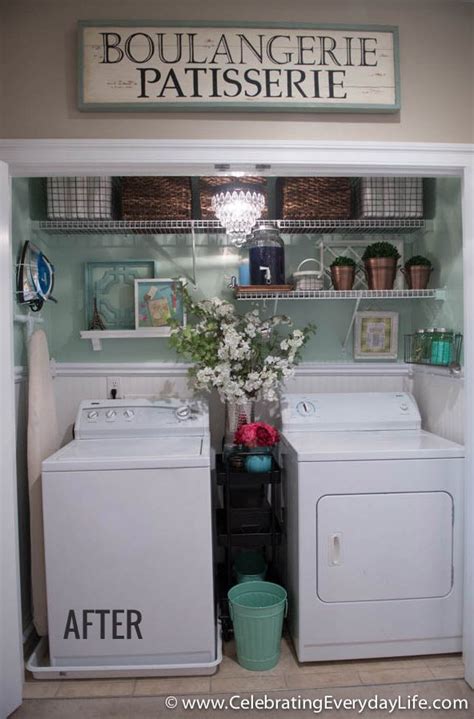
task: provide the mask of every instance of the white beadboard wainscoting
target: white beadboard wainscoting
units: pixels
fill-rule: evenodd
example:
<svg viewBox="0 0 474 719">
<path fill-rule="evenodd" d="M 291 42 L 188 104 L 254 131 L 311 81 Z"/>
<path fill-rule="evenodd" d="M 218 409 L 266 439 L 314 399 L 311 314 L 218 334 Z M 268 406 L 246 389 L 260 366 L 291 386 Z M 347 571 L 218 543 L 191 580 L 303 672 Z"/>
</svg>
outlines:
<svg viewBox="0 0 474 719">
<path fill-rule="evenodd" d="M 288 392 L 356 392 L 379 391 L 408 391 L 413 393 L 420 407 L 424 428 L 454 441 L 463 442 L 464 434 L 464 381 L 462 377 L 452 377 L 447 371 L 404 364 L 364 363 L 357 364 L 303 363 L 297 369 L 295 376 L 287 381 L 286 388 Z M 57 402 L 57 408 L 63 443 L 70 440 L 77 410 L 81 399 L 102 399 L 107 397 L 107 377 L 120 377 L 122 396 L 127 397 L 160 397 L 179 396 L 185 398 L 193 396 L 187 381 L 188 365 L 179 363 L 56 363 L 51 363 Z M 26 391 L 22 388 L 27 376 L 25 369 L 17 366 L 15 377 L 16 384 L 19 464 L 21 472 L 25 467 L 24 457 L 26 445 Z M 224 412 L 222 404 L 216 396 L 211 396 L 211 426 L 213 438 L 221 437 Z M 263 417 L 278 422 L 279 414 L 277 405 L 259 405 L 256 412 Z"/>
<path fill-rule="evenodd" d="M 447 372 L 398 363 L 339 363 L 302 363 L 297 369 L 295 376 L 287 382 L 286 389 L 290 392 L 339 392 L 406 391 L 413 392 L 420 407 L 424 426 L 428 430 L 455 441 L 463 442 L 463 397 L 464 383 L 462 378 L 453 378 Z M 120 377 L 122 396 L 127 397 L 158 397 L 179 396 L 185 398 L 193 396 L 187 382 L 187 363 L 57 363 L 53 361 L 51 365 L 53 373 L 59 423 L 62 430 L 62 443 L 71 440 L 74 421 L 80 401 L 84 399 L 103 399 L 107 397 L 107 377 Z M 218 448 L 224 421 L 224 408 L 217 396 L 213 395 L 210 400 L 211 410 L 211 430 L 214 446 Z M 257 414 L 263 418 L 279 423 L 278 405 L 257 405 Z M 22 368 L 17 368 L 16 378 L 19 383 L 26 375 Z"/>
<path fill-rule="evenodd" d="M 420 409 L 424 429 L 456 442 L 464 444 L 464 381 L 462 377 L 455 378 L 445 372 L 432 371 L 427 367 L 416 367 L 413 378 L 412 391 Z"/>
<path fill-rule="evenodd" d="M 71 439 L 73 426 L 79 402 L 83 399 L 99 399 L 107 397 L 107 377 L 120 377 L 122 397 L 162 397 L 176 396 L 187 398 L 192 396 L 187 379 L 187 369 L 189 365 L 181 364 L 153 363 L 112 364 L 100 363 L 79 364 L 53 363 L 52 368 L 55 378 L 54 384 L 57 401 L 58 417 L 64 443 Z M 406 364 L 352 364 L 304 363 L 298 367 L 296 374 L 286 385 L 289 392 L 352 392 L 375 391 L 410 391 L 410 369 Z M 219 449 L 224 423 L 224 407 L 214 392 L 210 399 L 211 421 L 211 436 L 214 448 Z M 279 409 L 276 403 L 272 405 L 267 403 L 256 406 L 257 415 L 263 419 L 279 423 Z"/>
</svg>

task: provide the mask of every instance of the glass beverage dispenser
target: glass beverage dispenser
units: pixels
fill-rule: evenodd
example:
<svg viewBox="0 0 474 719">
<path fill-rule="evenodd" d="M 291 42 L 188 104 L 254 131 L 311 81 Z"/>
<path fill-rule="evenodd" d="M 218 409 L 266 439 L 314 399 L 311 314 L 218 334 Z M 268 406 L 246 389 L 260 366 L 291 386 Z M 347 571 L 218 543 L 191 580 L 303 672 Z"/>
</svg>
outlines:
<svg viewBox="0 0 474 719">
<path fill-rule="evenodd" d="M 285 260 L 284 243 L 277 230 L 269 223 L 260 223 L 253 233 L 249 245 L 250 273 L 250 280 L 252 285 L 280 285 L 285 284 Z"/>
</svg>

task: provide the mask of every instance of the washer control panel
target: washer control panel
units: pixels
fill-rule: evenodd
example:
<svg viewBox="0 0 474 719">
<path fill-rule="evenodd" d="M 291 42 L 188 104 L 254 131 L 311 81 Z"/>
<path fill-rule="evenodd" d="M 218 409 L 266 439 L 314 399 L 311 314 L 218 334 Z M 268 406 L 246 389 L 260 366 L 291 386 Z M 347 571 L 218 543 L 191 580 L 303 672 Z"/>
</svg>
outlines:
<svg viewBox="0 0 474 719">
<path fill-rule="evenodd" d="M 200 401 L 172 399 L 158 400 L 98 400 L 82 401 L 76 419 L 74 431 L 75 437 L 79 439 L 96 439 L 102 437 L 144 437 L 170 435 L 176 435 L 182 432 L 188 434 L 200 434 L 209 431 L 208 405 Z"/>
<path fill-rule="evenodd" d="M 368 430 L 421 429 L 421 418 L 417 405 L 412 395 L 403 392 L 355 393 L 286 394 L 282 400 L 282 417 L 283 431 L 331 431 Z"/>
</svg>

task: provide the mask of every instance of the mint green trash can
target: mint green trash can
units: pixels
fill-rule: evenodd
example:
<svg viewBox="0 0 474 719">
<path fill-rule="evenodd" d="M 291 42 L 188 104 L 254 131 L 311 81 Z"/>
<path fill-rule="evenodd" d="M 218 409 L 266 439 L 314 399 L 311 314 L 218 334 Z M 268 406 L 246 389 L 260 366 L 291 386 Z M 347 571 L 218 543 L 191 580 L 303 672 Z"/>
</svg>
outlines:
<svg viewBox="0 0 474 719">
<path fill-rule="evenodd" d="M 228 593 L 230 615 L 233 622 L 238 663 L 244 668 L 255 671 L 268 670 L 276 666 L 279 660 L 283 620 L 287 610 L 287 594 L 284 588 L 274 583 L 261 581 L 254 581 L 239 584 L 231 588 Z"/>
</svg>

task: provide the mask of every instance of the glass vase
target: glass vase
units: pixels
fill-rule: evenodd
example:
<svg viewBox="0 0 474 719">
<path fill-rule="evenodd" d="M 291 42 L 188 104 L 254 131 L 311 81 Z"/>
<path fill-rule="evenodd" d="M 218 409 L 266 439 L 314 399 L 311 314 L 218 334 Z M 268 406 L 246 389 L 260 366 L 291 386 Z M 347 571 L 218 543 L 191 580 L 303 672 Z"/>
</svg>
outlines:
<svg viewBox="0 0 474 719">
<path fill-rule="evenodd" d="M 225 407 L 225 445 L 234 445 L 234 434 L 241 425 L 254 422 L 255 418 L 255 400 L 248 400 L 237 403 L 226 402 Z"/>
</svg>

